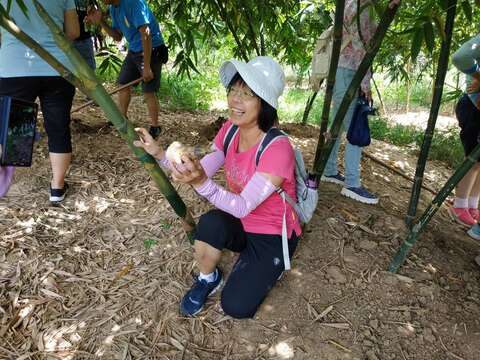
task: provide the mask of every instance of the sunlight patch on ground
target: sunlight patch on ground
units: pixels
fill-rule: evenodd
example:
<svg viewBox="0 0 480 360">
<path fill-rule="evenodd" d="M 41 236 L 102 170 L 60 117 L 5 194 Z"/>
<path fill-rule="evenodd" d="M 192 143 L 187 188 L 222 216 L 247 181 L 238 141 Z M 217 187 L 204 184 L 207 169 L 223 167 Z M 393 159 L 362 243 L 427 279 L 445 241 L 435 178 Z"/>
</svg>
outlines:
<svg viewBox="0 0 480 360">
<path fill-rule="evenodd" d="M 413 126 L 420 129 L 425 129 L 428 121 L 429 115 L 429 111 L 422 111 L 418 112 L 412 112 L 397 114 L 388 114 L 388 119 L 396 124 L 400 124 L 406 126 Z M 457 121 L 454 117 L 438 115 L 436 126 L 437 129 L 445 130 L 449 128 L 457 126 Z"/>
<path fill-rule="evenodd" d="M 294 351 L 292 347 L 286 342 L 279 342 L 279 343 L 271 347 L 268 352 L 270 356 L 276 356 L 280 359 L 292 359 L 294 356 Z"/>
</svg>

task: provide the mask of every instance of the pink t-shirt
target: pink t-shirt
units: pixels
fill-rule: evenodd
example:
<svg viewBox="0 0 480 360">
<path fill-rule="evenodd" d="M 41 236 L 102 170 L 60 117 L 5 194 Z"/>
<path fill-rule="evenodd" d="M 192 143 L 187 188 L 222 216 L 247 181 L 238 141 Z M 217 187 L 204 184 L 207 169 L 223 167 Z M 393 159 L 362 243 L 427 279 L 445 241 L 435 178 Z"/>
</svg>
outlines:
<svg viewBox="0 0 480 360">
<path fill-rule="evenodd" d="M 258 167 L 255 166 L 255 154 L 260 143 L 243 152 L 238 152 L 239 132 L 237 132 L 232 141 L 225 158 L 224 169 L 229 190 L 237 194 L 241 193 L 245 186 L 256 171 L 267 173 L 285 178 L 282 187 L 292 199 L 296 200 L 295 174 L 295 158 L 293 149 L 287 137 L 276 139 L 265 149 L 260 158 Z M 281 196 L 275 192 L 245 217 L 240 220 L 246 232 L 265 234 L 276 234 L 281 235 L 284 206 Z M 301 235 L 301 229 L 298 217 L 291 205 L 286 202 L 286 217 L 288 238 L 290 238 L 294 229 L 297 236 Z M 231 123 L 228 119 L 222 127 L 214 139 L 217 148 L 223 150 L 223 142 Z"/>
</svg>

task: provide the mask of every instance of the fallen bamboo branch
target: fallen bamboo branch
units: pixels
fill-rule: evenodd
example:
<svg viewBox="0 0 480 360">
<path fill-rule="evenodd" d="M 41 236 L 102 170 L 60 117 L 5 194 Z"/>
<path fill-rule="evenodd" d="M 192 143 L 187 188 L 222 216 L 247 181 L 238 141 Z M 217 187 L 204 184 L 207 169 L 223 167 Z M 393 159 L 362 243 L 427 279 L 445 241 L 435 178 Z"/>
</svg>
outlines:
<svg viewBox="0 0 480 360">
<path fill-rule="evenodd" d="M 375 157 L 371 154 L 367 152 L 364 152 L 364 155 L 368 158 L 380 165 L 386 168 L 400 176 L 408 180 L 413 183 L 415 179 L 413 179 L 398 169 L 390 165 Z M 433 195 L 437 195 L 436 191 L 431 188 L 427 186 L 422 184 L 422 188 L 428 191 Z"/>
<path fill-rule="evenodd" d="M 141 82 L 143 78 L 139 78 L 121 86 L 109 92 L 108 91 L 108 95 L 112 95 L 124 89 L 137 84 Z M 75 108 L 71 111 L 71 115 L 72 114 L 81 110 L 95 103 L 95 101 L 93 100 L 89 100 L 89 101 Z"/>
</svg>

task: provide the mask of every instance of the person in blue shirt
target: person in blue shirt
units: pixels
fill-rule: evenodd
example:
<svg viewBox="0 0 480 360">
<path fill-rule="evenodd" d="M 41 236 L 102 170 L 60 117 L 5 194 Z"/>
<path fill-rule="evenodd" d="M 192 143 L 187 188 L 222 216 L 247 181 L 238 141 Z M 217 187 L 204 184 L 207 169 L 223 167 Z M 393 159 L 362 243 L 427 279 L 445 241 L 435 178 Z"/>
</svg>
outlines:
<svg viewBox="0 0 480 360">
<path fill-rule="evenodd" d="M 61 202 L 65 197 L 66 189 L 65 176 L 71 162 L 72 149 L 70 127 L 70 114 L 75 88 L 56 71 L 33 51 L 2 28 L 1 31 L 2 45 L 0 49 L 0 95 L 13 97 L 32 102 L 39 98 L 44 120 L 44 124 L 48 139 L 49 156 L 52 168 L 52 179 L 50 185 L 50 202 Z M 68 68 L 73 68 L 66 56 L 57 46 L 50 31 L 35 9 L 32 0 L 24 0 L 28 15 L 27 17 L 15 1 L 11 3 L 10 16 L 20 28 Z M 65 36 L 71 40 L 78 38 L 80 31 L 74 0 L 49 0 L 41 3 L 57 24 L 64 29 Z M 9 0 L 0 0 L 1 4 L 6 8 Z"/>
<path fill-rule="evenodd" d="M 128 43 L 128 52 L 121 69 L 118 79 L 118 84 L 123 85 L 141 77 L 143 78 L 142 87 L 151 123 L 149 133 L 156 139 L 160 133 L 160 127 L 158 123 L 158 117 L 159 105 L 156 93 L 160 87 L 161 65 L 166 62 L 168 54 L 159 25 L 152 12 L 144 0 L 103 0 L 104 4 L 109 5 L 109 11 L 112 21 L 111 25 L 107 24 L 100 10 L 92 8 L 86 19 L 94 24 L 99 24 L 114 40 L 121 41 L 124 36 Z M 119 108 L 126 117 L 131 97 L 131 86 L 119 91 Z"/>
</svg>

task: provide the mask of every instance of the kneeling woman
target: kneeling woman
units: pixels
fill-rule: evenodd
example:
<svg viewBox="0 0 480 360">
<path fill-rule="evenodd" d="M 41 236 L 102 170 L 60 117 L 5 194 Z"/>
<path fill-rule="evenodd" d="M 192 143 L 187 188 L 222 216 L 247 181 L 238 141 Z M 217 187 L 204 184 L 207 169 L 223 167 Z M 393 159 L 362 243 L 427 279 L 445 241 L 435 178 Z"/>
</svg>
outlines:
<svg viewBox="0 0 480 360">
<path fill-rule="evenodd" d="M 199 275 L 192 287 L 182 299 L 180 308 L 183 315 L 192 316 L 201 311 L 208 297 L 219 289 L 223 282 L 222 272 L 217 266 L 223 249 L 241 253 L 225 284 L 221 297 L 221 305 L 225 313 L 236 318 L 247 318 L 252 317 L 285 268 L 282 247 L 282 226 L 285 213 L 288 240 L 289 256 L 293 255 L 301 232 L 300 223 L 294 210 L 275 190 L 280 187 L 296 201 L 294 168 L 295 164 L 294 151 L 287 137 L 278 138 L 265 148 L 257 164 L 256 157 L 259 146 L 268 130 L 277 123 L 278 99 L 282 93 L 285 85 L 284 73 L 279 64 L 269 57 L 257 57 L 246 63 L 235 60 L 225 62 L 220 69 L 220 78 L 226 89 L 230 117 L 217 134 L 213 146 L 214 151 L 198 161 L 184 156 L 181 170 L 164 159 L 165 154 L 143 128 L 139 130 L 144 141 L 136 143 L 171 169 L 174 180 L 192 185 L 198 193 L 210 201 L 217 208 L 201 216 L 197 229 L 195 246 L 195 257 L 198 263 Z M 211 177 L 224 165 L 228 190 L 215 183 Z M 226 142 L 225 138 L 234 124 L 239 130 Z"/>
</svg>

